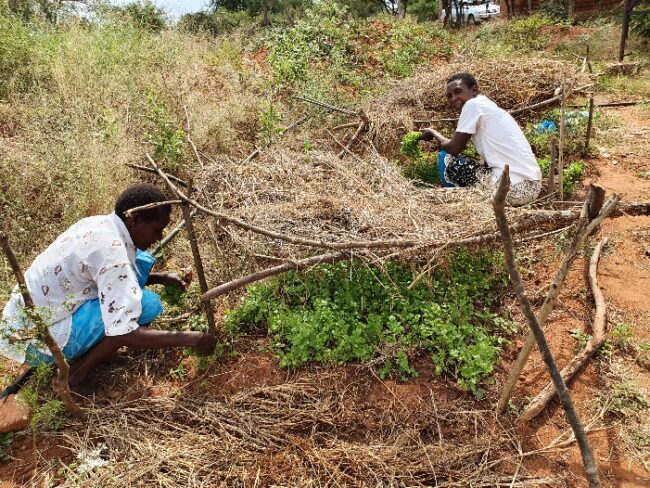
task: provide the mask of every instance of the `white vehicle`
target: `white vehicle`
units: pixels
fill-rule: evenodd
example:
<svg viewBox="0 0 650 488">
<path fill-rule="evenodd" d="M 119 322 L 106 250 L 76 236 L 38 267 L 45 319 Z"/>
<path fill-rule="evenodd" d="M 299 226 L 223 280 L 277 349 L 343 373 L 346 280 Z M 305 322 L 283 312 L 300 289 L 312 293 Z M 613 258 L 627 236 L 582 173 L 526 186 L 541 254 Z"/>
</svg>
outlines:
<svg viewBox="0 0 650 488">
<path fill-rule="evenodd" d="M 477 25 L 481 22 L 495 16 L 499 16 L 500 12 L 500 6 L 487 0 L 468 1 L 466 0 L 456 1 L 458 0 L 451 0 L 451 11 L 448 18 L 444 8 L 441 13 L 441 19 L 443 22 L 456 23 L 459 14 L 463 24 L 473 24 Z"/>
</svg>

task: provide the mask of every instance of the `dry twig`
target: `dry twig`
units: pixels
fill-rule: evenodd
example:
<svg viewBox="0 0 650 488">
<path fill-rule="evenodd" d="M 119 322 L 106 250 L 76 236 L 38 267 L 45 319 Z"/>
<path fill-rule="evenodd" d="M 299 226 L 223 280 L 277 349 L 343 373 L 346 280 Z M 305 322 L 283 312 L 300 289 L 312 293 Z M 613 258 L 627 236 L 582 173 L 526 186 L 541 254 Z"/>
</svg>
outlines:
<svg viewBox="0 0 650 488">
<path fill-rule="evenodd" d="M 23 273 L 9 242 L 8 238 L 4 233 L 0 232 L 0 245 L 10 265 L 17 282 L 22 295 L 26 313 L 28 318 L 36 327 L 38 339 L 43 341 L 46 345 L 54 358 L 58 371 L 57 376 L 54 382 L 55 389 L 59 394 L 66 409 L 70 414 L 80 419 L 85 419 L 85 414 L 72 398 L 69 386 L 69 366 L 59 346 L 54 339 L 49 330 L 49 326 L 36 308 L 26 285 Z"/>
<path fill-rule="evenodd" d="M 612 213 L 619 200 L 618 196 L 612 196 L 603 206 L 604 189 L 592 186 L 589 195 L 585 201 L 570 245 L 552 283 L 542 306 L 537 316 L 539 324 L 544 327 L 563 286 L 571 265 L 575 259 L 584 239 L 592 233 L 602 221 Z M 535 336 L 531 333 L 527 338 L 515 362 L 512 366 L 507 380 L 497 405 L 497 413 L 504 413 L 516 384 L 535 344 Z"/>
<path fill-rule="evenodd" d="M 513 243 L 505 211 L 505 200 L 510 186 L 509 173 L 509 168 L 506 164 L 497 191 L 494 197 L 493 204 L 495 216 L 502 238 L 505 257 L 512 284 L 522 308 L 523 312 L 532 331 L 550 375 L 560 397 L 568 420 L 573 430 L 581 451 L 585 472 L 590 488 L 597 488 L 601 486 L 596 463 L 582 424 L 576 412 L 572 401 L 565 384 L 552 356 L 543 331 L 534 313 L 525 291 L 521 277 L 516 265 L 513 247 Z"/>
<path fill-rule="evenodd" d="M 593 334 L 582 351 L 577 355 L 562 369 L 561 374 L 565 382 L 569 383 L 588 361 L 593 356 L 606 340 L 605 330 L 606 318 L 606 306 L 602 292 L 598 286 L 597 275 L 597 268 L 602 249 L 607 243 L 607 238 L 604 238 L 596 247 L 593 252 L 590 262 L 589 271 L 589 280 L 590 288 L 596 304 L 596 310 L 593 325 Z M 531 401 L 518 420 L 521 422 L 527 422 L 539 414 L 553 398 L 556 392 L 554 385 L 550 383 Z"/>
</svg>

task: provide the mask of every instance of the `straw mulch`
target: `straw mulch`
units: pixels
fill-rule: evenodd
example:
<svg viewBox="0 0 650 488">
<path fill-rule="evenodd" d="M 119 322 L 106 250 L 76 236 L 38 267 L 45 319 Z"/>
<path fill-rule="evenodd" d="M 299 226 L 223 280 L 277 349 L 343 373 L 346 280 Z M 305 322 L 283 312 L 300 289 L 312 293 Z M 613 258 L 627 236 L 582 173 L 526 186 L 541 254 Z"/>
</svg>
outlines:
<svg viewBox="0 0 650 488">
<path fill-rule="evenodd" d="M 489 185 L 473 190 L 447 190 L 425 187 L 403 177 L 397 164 L 386 157 L 399 149 L 399 141 L 411 127 L 414 118 L 448 114 L 443 92 L 446 77 L 462 69 L 472 71 L 477 77 L 485 93 L 506 108 L 525 106 L 551 97 L 564 75 L 568 84 L 582 83 L 562 61 L 529 59 L 498 61 L 473 60 L 469 63 L 451 64 L 400 82 L 392 92 L 364 108 L 370 119 L 370 126 L 352 146 L 354 151 L 339 158 L 335 151 L 319 150 L 305 152 L 274 145 L 263 150 L 260 156 L 243 162 L 226 157 L 217 158 L 196 180 L 201 191 L 196 198 L 204 205 L 219 213 L 285 236 L 324 244 L 304 245 L 262 235 L 235 225 L 218 225 L 212 229 L 213 241 L 225 260 L 234 247 L 250 257 L 263 256 L 282 260 L 303 258 L 311 254 L 349 247 L 356 256 L 374 260 L 409 252 L 419 258 L 452 246 L 454 242 L 496 231 L 490 200 L 493 189 Z M 512 223 L 527 216 L 527 210 L 509 209 L 509 219 Z M 392 241 L 392 245 L 375 245 L 379 241 Z M 408 241 L 413 245 L 401 246 L 396 241 Z"/>
<path fill-rule="evenodd" d="M 68 437 L 67 442 L 77 454 L 99 449 L 104 466 L 82 475 L 72 466 L 61 486 L 143 487 L 282 486 L 340 486 L 371 487 L 408 486 L 496 486 L 502 482 L 510 486 L 548 485 L 560 480 L 538 479 L 518 467 L 521 460 L 510 432 L 496 421 L 492 412 L 450 409 L 446 404 L 436 409 L 435 400 L 426 408 L 410 412 L 404 419 L 396 413 L 397 406 L 391 407 L 382 415 L 371 416 L 359 405 L 346 398 L 346 389 L 323 385 L 326 375 L 321 375 L 296 382 L 248 390 L 222 401 L 204 398 L 150 398 L 94 411 L 84 431 Z"/>
<path fill-rule="evenodd" d="M 402 175 L 398 166 L 372 151 L 364 157 L 340 159 L 331 152 L 314 151 L 307 153 L 274 147 L 247 165 L 224 157 L 203 174 L 201 199 L 205 205 L 216 211 L 258 226 L 291 236 L 328 243 L 350 243 L 386 241 L 409 241 L 425 244 L 434 242 L 440 244 L 496 230 L 489 196 L 491 191 L 447 190 L 422 187 Z M 235 246 L 253 253 L 268 254 L 281 258 L 298 258 L 315 249 L 272 239 L 234 226 L 222 229 L 218 239 L 221 247 Z M 354 250 L 356 255 L 374 257 L 389 250 L 368 249 L 363 246 Z M 512 220 L 527 213 L 521 209 L 509 209 Z"/>
<path fill-rule="evenodd" d="M 574 67 L 560 60 L 518 57 L 503 60 L 474 58 L 454 62 L 432 70 L 422 71 L 412 78 L 398 82 L 387 95 L 368 104 L 365 110 L 372 123 L 371 135 L 377 149 L 383 154 L 396 154 L 401 139 L 405 133 L 416 128 L 414 121 L 444 118 L 457 118 L 458 114 L 448 105 L 446 98 L 446 81 L 451 75 L 461 72 L 468 72 L 474 75 L 479 84 L 480 91 L 506 110 L 523 108 L 554 97 L 555 90 L 561 86 L 563 77 L 567 86 L 579 87 L 589 83 L 588 76 L 576 73 Z M 521 124 L 529 120 L 537 120 L 541 114 L 558 103 L 532 111 L 528 111 L 515 115 Z M 455 123 L 433 125 L 445 130 L 451 136 Z"/>
</svg>

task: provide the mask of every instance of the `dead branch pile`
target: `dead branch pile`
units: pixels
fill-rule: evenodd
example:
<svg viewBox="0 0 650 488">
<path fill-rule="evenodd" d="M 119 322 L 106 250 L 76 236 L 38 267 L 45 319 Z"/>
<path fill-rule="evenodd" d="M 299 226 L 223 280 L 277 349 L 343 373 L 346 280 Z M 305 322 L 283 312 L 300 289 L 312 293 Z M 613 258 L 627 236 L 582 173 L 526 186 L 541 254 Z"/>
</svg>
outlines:
<svg viewBox="0 0 650 488">
<path fill-rule="evenodd" d="M 507 110 L 518 109 L 529 106 L 553 97 L 556 89 L 561 86 L 565 74 L 567 86 L 579 87 L 588 83 L 588 77 L 575 72 L 568 64 L 558 60 L 531 58 L 523 58 L 499 60 L 475 58 L 445 65 L 433 70 L 419 72 L 415 77 L 398 82 L 391 92 L 378 101 L 370 103 L 364 109 L 372 124 L 371 135 L 377 149 L 383 154 L 395 154 L 401 139 L 405 133 L 415 128 L 414 121 L 444 118 L 455 118 L 459 115 L 449 107 L 446 99 L 445 88 L 448 77 L 459 72 L 469 72 L 475 76 L 479 84 L 481 92 L 493 100 L 501 107 Z M 537 110 L 522 112 L 516 116 L 520 123 L 548 109 L 548 105 Z"/>
<path fill-rule="evenodd" d="M 205 398 L 153 398 L 97 410 L 91 416 L 85 431 L 67 440 L 76 452 L 100 451 L 104 466 L 89 473 L 79 474 L 72 466 L 62 486 L 156 486 L 160 487 L 199 486 L 497 486 L 502 482 L 515 486 L 531 486 L 545 482 L 515 468 L 520 459 L 508 430 L 499 425 L 491 413 L 427 408 L 411 413 L 406 424 L 390 413 L 369 418 L 366 411 L 352 407 L 342 390 L 322 386 L 322 376 L 277 386 L 252 389 L 222 401 Z M 361 421 L 363 437 L 359 437 Z"/>
<path fill-rule="evenodd" d="M 202 185 L 211 208 L 251 223 L 293 236 L 337 243 L 393 239 L 414 240 L 420 242 L 458 239 L 493 228 L 490 206 L 479 201 L 486 196 L 468 191 L 458 192 L 419 188 L 401 174 L 398 167 L 377 154 L 367 156 L 362 159 L 342 161 L 335 154 L 315 151 L 305 154 L 275 147 L 256 159 L 253 164 L 242 164 L 224 158 L 204 174 Z M 239 234 L 237 240 L 256 239 L 258 236 Z M 288 249 L 284 249 L 284 257 L 297 257 Z"/>
<path fill-rule="evenodd" d="M 458 191 L 419 187 L 402 175 L 396 165 L 375 153 L 353 160 L 342 160 L 332 153 L 313 151 L 306 154 L 279 148 L 261 154 L 253 163 L 241 163 L 224 157 L 203 173 L 200 183 L 202 203 L 218 214 L 275 232 L 292 239 L 276 239 L 223 219 L 219 240 L 222 248 L 236 247 L 252 254 L 272 255 L 281 259 L 298 259 L 317 249 L 353 251 L 356 256 L 374 258 L 399 249 L 414 249 L 430 246 L 437 251 L 452 243 L 495 232 L 495 226 L 489 201 L 490 191 L 483 189 Z M 512 208 L 507 211 L 512 222 L 519 223 L 534 216 L 530 210 Z M 542 224 L 536 221 L 534 226 L 537 232 Z M 309 241 L 307 246 L 294 239 Z"/>
</svg>

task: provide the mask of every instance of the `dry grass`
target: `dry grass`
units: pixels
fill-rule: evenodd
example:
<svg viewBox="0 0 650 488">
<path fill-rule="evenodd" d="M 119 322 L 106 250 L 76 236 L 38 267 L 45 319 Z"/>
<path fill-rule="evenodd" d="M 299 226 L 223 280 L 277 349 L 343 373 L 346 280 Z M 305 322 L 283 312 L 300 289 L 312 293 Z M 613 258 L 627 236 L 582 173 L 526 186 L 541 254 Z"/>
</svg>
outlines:
<svg viewBox="0 0 650 488">
<path fill-rule="evenodd" d="M 584 77 L 575 74 L 575 68 L 563 61 L 529 57 L 505 60 L 478 58 L 459 60 L 433 70 L 421 71 L 413 78 L 398 82 L 388 94 L 378 101 L 368 104 L 366 110 L 373 124 L 372 135 L 373 141 L 378 150 L 385 155 L 393 155 L 397 153 L 401 138 L 407 132 L 416 128 L 414 120 L 427 120 L 443 118 L 455 118 L 459 116 L 447 104 L 445 93 L 446 81 L 450 75 L 460 72 L 469 72 L 476 77 L 482 93 L 494 100 L 499 106 L 507 110 L 521 108 L 537 103 L 552 97 L 555 89 L 561 86 L 563 73 L 566 77 L 566 82 L 581 86 L 588 83 Z M 548 106 L 536 112 L 526 112 L 517 117 L 521 121 L 547 110 Z M 455 124 L 450 124 L 447 132 L 451 135 Z"/>
<path fill-rule="evenodd" d="M 60 27 L 55 35 L 39 37 L 34 49 L 43 51 L 40 82 L 27 93 L 13 93 L 0 109 L 0 200 L 6 225 L 11 229 L 12 243 L 23 261 L 28 262 L 64 229 L 84 216 L 111 212 L 116 197 L 126 186 L 142 177 L 125 167 L 124 163 L 139 163 L 151 145 L 145 142 L 152 127 L 152 95 L 178 130 L 184 126 L 183 105 L 190 111 L 193 139 L 204 151 L 238 153 L 248 151 L 254 141 L 264 75 L 232 55 L 239 48 L 236 40 L 221 43 L 168 30 L 157 34 L 144 32 L 126 24 L 109 23 L 90 29 L 73 24 Z M 38 235 L 41 241 L 34 243 L 33 235 Z M 187 162 L 192 160 L 187 148 Z"/>
<path fill-rule="evenodd" d="M 247 390 L 222 401 L 205 398 L 153 398 L 93 410 L 85 430 L 66 435 L 68 445 L 76 452 L 89 452 L 101 445 L 101 458 L 108 463 L 92 472 L 80 475 L 77 466 L 69 466 L 59 486 L 163 486 L 349 486 L 362 487 L 415 486 L 513 486 L 558 485 L 561 479 L 537 478 L 517 467 L 521 459 L 509 429 L 499 424 L 490 411 L 471 411 L 458 404 L 436 406 L 434 401 L 405 417 L 399 404 L 386 405 L 386 410 L 374 416 L 367 414 L 368 405 L 354 400 L 347 388 L 337 388 L 336 378 L 322 374 L 292 383 Z M 33 482 L 41 482 L 54 474 L 45 468 Z"/>
<path fill-rule="evenodd" d="M 492 187 L 483 187 L 472 190 L 449 190 L 421 187 L 403 176 L 396 164 L 375 153 L 341 160 L 334 153 L 323 151 L 299 152 L 274 147 L 248 164 L 222 157 L 200 177 L 200 198 L 204 205 L 219 213 L 291 237 L 315 241 L 316 246 L 307 246 L 272 238 L 232 225 L 220 225 L 218 221 L 210 219 L 211 230 L 207 233 L 223 267 L 211 270 L 212 280 L 223 280 L 274 264 L 279 260 L 303 258 L 318 251 L 319 243 L 329 243 L 319 247 L 324 250 L 331 244 L 354 247 L 353 256 L 370 260 L 405 257 L 419 259 L 438 255 L 456 241 L 496 232 L 490 198 Z M 526 220 L 532 210 L 509 208 L 510 221 Z"/>
</svg>

